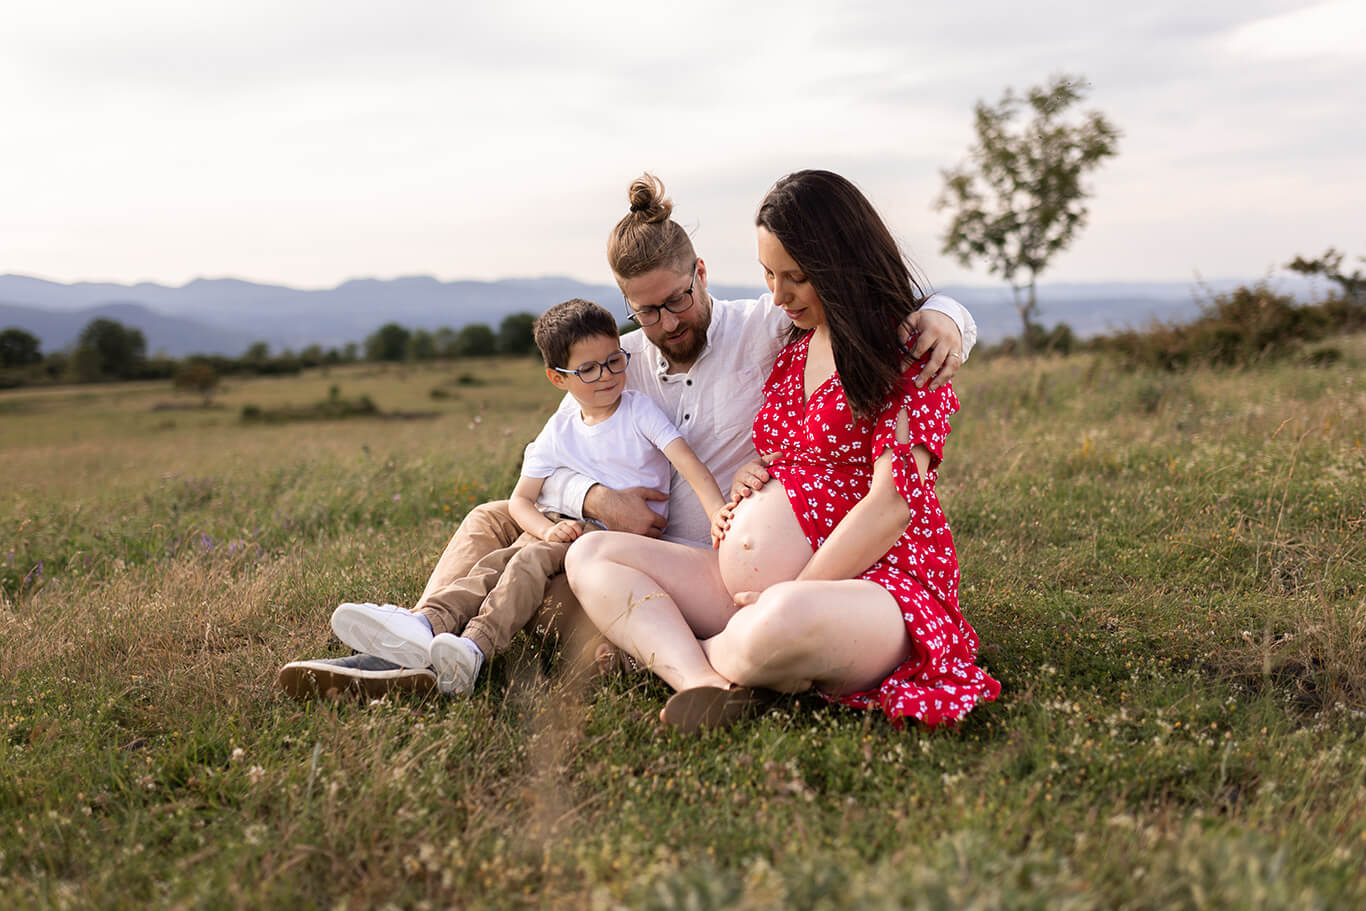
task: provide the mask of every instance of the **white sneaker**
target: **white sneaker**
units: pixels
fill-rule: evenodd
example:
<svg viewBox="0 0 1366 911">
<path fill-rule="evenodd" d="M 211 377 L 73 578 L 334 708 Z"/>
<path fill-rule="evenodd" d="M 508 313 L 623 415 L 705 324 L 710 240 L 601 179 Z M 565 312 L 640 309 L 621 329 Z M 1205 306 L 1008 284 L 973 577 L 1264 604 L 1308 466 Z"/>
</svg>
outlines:
<svg viewBox="0 0 1366 911">
<path fill-rule="evenodd" d="M 407 668 L 421 668 L 429 666 L 428 649 L 433 637 L 432 631 L 424 619 L 409 611 L 393 605 L 379 605 L 371 603 L 343 603 L 332 613 L 331 624 L 333 631 L 342 642 L 361 653 L 377 656 Z"/>
<path fill-rule="evenodd" d="M 431 640 L 428 653 L 429 661 L 437 676 L 437 687 L 443 694 L 463 694 L 471 691 L 483 662 L 483 654 L 472 641 L 443 632 Z"/>
</svg>

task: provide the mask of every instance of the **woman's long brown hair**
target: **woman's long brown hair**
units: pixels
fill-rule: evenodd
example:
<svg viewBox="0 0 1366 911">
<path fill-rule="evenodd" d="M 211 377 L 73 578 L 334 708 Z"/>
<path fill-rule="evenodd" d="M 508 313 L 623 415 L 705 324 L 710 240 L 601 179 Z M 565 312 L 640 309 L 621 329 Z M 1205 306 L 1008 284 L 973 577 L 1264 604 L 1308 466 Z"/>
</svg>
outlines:
<svg viewBox="0 0 1366 911">
<path fill-rule="evenodd" d="M 804 272 L 819 297 L 829 326 L 836 369 L 855 417 L 877 414 L 901 376 L 904 356 L 898 329 L 909 314 L 919 308 L 925 297 L 891 233 L 866 197 L 850 181 L 829 171 L 805 170 L 792 173 L 775 183 L 759 208 L 755 224 L 772 232 Z M 794 339 L 803 331 L 793 328 Z"/>
</svg>

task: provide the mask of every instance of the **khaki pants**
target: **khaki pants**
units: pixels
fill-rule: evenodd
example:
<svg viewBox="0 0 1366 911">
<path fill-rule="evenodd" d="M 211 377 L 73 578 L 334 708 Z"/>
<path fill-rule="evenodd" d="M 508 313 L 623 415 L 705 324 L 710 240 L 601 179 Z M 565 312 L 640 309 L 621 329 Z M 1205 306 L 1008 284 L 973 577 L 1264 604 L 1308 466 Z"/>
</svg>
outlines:
<svg viewBox="0 0 1366 911">
<path fill-rule="evenodd" d="M 504 650 L 515 633 L 524 628 L 540 637 L 557 640 L 560 646 L 570 648 L 576 660 L 586 658 L 601 639 L 575 598 L 562 571 L 567 544 L 553 544 L 524 533 L 509 514 L 507 500 L 478 505 L 465 517 L 443 552 L 414 611 L 426 616 L 436 633 L 450 632 L 471 638 L 488 657 Z"/>
</svg>

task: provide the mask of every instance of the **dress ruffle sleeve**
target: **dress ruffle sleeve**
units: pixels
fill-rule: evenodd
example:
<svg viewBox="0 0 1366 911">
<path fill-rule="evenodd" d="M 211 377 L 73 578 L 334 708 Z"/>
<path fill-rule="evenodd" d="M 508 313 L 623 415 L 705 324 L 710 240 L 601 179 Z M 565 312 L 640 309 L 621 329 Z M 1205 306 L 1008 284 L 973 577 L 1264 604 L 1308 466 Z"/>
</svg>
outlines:
<svg viewBox="0 0 1366 911">
<path fill-rule="evenodd" d="M 944 446 L 950 432 L 949 417 L 958 411 L 959 401 L 948 383 L 933 391 L 915 386 L 914 379 L 923 368 L 924 360 L 913 364 L 902 374 L 898 385 L 876 420 L 872 437 L 871 459 L 875 462 L 884 450 L 891 449 L 894 455 L 893 474 L 897 489 L 910 504 L 922 486 L 912 453 L 915 445 L 923 445 L 931 454 L 929 469 L 932 478 L 943 457 Z M 897 417 L 904 411 L 907 417 L 908 438 L 904 443 L 896 440 Z"/>
</svg>

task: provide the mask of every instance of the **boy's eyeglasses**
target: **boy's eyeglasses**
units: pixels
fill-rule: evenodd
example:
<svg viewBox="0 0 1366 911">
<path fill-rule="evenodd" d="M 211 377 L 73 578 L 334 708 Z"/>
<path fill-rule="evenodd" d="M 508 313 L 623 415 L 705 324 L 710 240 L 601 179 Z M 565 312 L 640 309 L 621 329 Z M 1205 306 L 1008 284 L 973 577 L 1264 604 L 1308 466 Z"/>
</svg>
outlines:
<svg viewBox="0 0 1366 911">
<path fill-rule="evenodd" d="M 631 306 L 630 301 L 626 299 L 628 318 L 637 323 L 642 328 L 652 326 L 660 321 L 663 309 L 675 314 L 685 312 L 694 305 L 694 290 L 697 273 L 697 264 L 695 260 L 692 272 L 692 276 L 689 287 L 680 293 L 676 299 L 670 300 L 661 305 L 641 307 L 637 310 Z"/>
<path fill-rule="evenodd" d="M 576 376 L 585 383 L 592 383 L 598 381 L 602 376 L 604 370 L 612 374 L 622 374 L 628 366 L 631 354 L 620 349 L 603 362 L 591 361 L 581 364 L 575 369 L 570 369 L 555 367 L 554 370 L 563 374 L 570 374 Z"/>
</svg>

